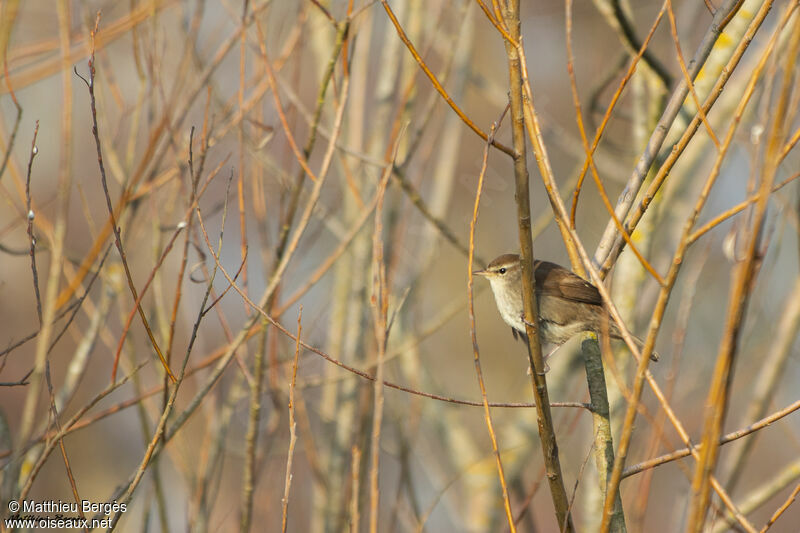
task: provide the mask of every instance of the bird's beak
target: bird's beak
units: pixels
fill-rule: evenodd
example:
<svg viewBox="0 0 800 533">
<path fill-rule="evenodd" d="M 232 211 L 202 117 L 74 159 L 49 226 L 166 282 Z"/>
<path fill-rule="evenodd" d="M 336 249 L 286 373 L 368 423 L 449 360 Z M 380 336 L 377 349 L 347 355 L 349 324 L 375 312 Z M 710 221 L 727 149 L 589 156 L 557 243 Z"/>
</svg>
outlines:
<svg viewBox="0 0 800 533">
<path fill-rule="evenodd" d="M 477 275 L 485 277 L 487 273 L 487 271 L 482 269 L 481 270 L 477 270 L 472 272 L 473 275 Z"/>
</svg>

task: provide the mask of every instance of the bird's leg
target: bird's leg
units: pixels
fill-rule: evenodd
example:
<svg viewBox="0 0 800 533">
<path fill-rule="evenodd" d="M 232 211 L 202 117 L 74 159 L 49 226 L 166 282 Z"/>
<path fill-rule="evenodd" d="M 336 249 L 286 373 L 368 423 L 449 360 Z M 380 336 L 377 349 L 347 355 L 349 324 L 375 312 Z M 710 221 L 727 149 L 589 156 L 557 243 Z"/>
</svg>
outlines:
<svg viewBox="0 0 800 533">
<path fill-rule="evenodd" d="M 550 367 L 547 361 L 562 345 L 557 345 L 549 352 L 543 356 L 543 359 L 545 367 L 541 375 L 547 374 L 550 370 Z M 531 370 L 530 365 L 527 370 L 527 375 L 530 376 L 531 374 Z"/>
<path fill-rule="evenodd" d="M 550 371 L 550 369 L 549 365 L 545 362 L 545 368 L 543 372 L 538 375 L 544 375 Z M 531 374 L 531 368 L 529 365 L 526 371 L 526 373 L 529 377 Z"/>
<path fill-rule="evenodd" d="M 545 362 L 545 367 L 541 375 L 543 375 L 549 372 L 550 368 L 546 361 L 551 355 L 556 352 L 561 345 L 557 345 L 557 346 L 543 357 L 543 361 Z M 523 323 L 528 326 L 534 327 L 534 324 L 526 320 L 524 312 L 519 315 Z M 530 365 L 527 370 L 527 373 L 530 377 L 531 371 Z M 526 340 L 526 344 L 528 339 L 526 334 L 523 338 Z"/>
<path fill-rule="evenodd" d="M 543 360 L 546 361 L 557 351 L 559 350 L 562 345 L 560 344 L 558 345 L 557 345 L 549 352 L 543 357 Z"/>
</svg>

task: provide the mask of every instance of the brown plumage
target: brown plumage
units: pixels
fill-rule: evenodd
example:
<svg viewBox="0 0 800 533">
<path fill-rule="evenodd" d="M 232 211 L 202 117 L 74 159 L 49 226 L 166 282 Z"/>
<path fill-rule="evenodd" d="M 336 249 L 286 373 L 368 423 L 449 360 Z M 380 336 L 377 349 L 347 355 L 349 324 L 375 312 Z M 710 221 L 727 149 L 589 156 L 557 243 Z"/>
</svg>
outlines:
<svg viewBox="0 0 800 533">
<path fill-rule="evenodd" d="M 575 335 L 585 331 L 601 333 L 606 329 L 612 338 L 622 339 L 620 330 L 607 313 L 598 290 L 595 286 L 567 269 L 551 262 L 534 260 L 535 287 L 538 307 L 539 331 L 542 342 L 561 345 Z M 474 272 L 489 280 L 500 313 L 505 322 L 511 326 L 515 337 L 519 334 L 526 338 L 523 309 L 520 259 L 517 254 L 504 254 L 495 259 L 485 269 Z M 643 340 L 633 337 L 639 347 L 643 346 Z M 651 356 L 652 361 L 659 360 L 655 351 Z"/>
</svg>

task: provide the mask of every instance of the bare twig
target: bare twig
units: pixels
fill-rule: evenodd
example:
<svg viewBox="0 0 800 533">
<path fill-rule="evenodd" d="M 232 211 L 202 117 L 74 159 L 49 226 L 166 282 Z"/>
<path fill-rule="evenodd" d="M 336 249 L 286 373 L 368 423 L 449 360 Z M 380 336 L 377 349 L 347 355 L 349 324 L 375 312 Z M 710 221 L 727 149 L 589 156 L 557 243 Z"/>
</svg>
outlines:
<svg viewBox="0 0 800 533">
<path fill-rule="evenodd" d="M 381 0 L 381 3 L 395 28 L 399 36 L 430 81 L 443 98 L 462 120 L 465 124 L 484 140 L 488 140 L 488 135 L 477 127 L 474 123 L 458 106 L 452 99 L 447 92 L 441 85 L 436 77 L 419 54 L 416 49 L 407 36 L 391 8 L 386 0 Z M 496 141 L 492 141 L 492 145 L 499 149 L 508 155 L 514 157 L 514 151 L 510 148 Z"/>
<path fill-rule="evenodd" d="M 122 243 L 120 231 L 112 204 L 108 188 L 100 138 L 98 129 L 95 90 L 94 46 L 93 44 L 89 64 L 89 80 L 84 80 L 89 90 L 92 121 L 92 132 L 95 140 L 98 162 L 103 190 L 115 239 L 115 244 L 120 254 L 120 258 L 126 275 L 127 282 L 148 337 L 167 374 L 174 383 L 176 379 L 159 347 L 151 330 L 141 305 L 137 291 L 135 287 Z M 95 22 L 95 28 L 92 34 L 92 43 L 96 34 L 100 19 L 99 12 Z"/>
<path fill-rule="evenodd" d="M 760 533 L 765 533 L 777 520 L 788 508 L 795 500 L 800 492 L 800 484 L 798 484 L 785 501 L 773 514 L 760 531 Z"/>
<path fill-rule="evenodd" d="M 493 424 L 481 366 L 475 324 L 473 293 L 473 261 L 474 239 L 480 201 L 488 161 L 489 147 L 495 132 L 505 114 L 505 109 L 499 120 L 492 125 L 483 154 L 481 169 L 479 174 L 472 217 L 470 223 L 468 266 L 468 281 L 467 292 L 470 323 L 470 332 L 473 350 L 474 365 L 481 393 L 484 410 L 484 419 L 490 436 L 503 498 L 504 509 L 511 533 L 517 531 L 511 508 L 509 493 L 496 435 Z"/>
<path fill-rule="evenodd" d="M 31 266 L 36 304 L 37 313 L 40 329 L 42 325 L 42 310 L 35 251 L 36 244 L 36 240 L 33 234 L 33 224 L 35 216 L 31 203 L 31 193 L 30 188 L 32 167 L 34 158 L 38 153 L 38 149 L 36 142 L 40 121 L 36 120 L 27 170 L 26 185 L 27 228 L 30 250 Z"/>
<path fill-rule="evenodd" d="M 797 401 L 745 427 L 727 434 L 719 439 L 720 446 L 752 434 L 771 425 L 777 421 L 800 409 L 800 401 Z M 698 451 L 700 445 L 692 448 L 693 449 L 685 448 L 627 467 L 623 473 L 623 478 L 637 474 L 645 470 L 653 468 L 688 456 Z"/>
<path fill-rule="evenodd" d="M 388 306 L 389 292 L 386 280 L 386 268 L 384 256 L 383 231 L 382 217 L 385 192 L 402 136 L 402 134 L 397 136 L 390 159 L 378 184 L 377 201 L 375 209 L 375 227 L 373 232 L 372 287 L 371 304 L 374 330 L 378 353 L 373 392 L 372 427 L 370 442 L 370 461 L 369 484 L 370 504 L 369 527 L 370 533 L 377 533 L 378 529 L 380 496 L 379 489 L 380 440 L 384 403 L 384 359 L 388 337 Z"/>
<path fill-rule="evenodd" d="M 78 511 L 80 518 L 86 519 L 82 508 L 81 499 L 79 495 L 74 477 L 68 458 L 62 435 L 58 441 L 74 500 L 78 506 Z M 53 418 L 53 423 L 59 433 L 62 431 L 58 418 L 58 413 L 55 402 L 55 397 L 50 375 L 50 367 L 48 362 L 45 371 L 46 381 L 49 394 L 50 408 Z M 88 528 L 84 525 L 84 530 L 88 532 Z"/>
<path fill-rule="evenodd" d="M 359 494 L 360 490 L 359 483 L 360 477 L 361 451 L 355 444 L 352 448 L 351 473 L 350 513 L 350 533 L 359 533 L 360 516 L 359 507 Z"/>
<path fill-rule="evenodd" d="M 663 285 L 663 278 L 645 258 L 634 244 L 630 236 L 625 230 L 614 211 L 598 173 L 592 154 L 593 150 L 589 147 L 584 126 L 581 108 L 573 66 L 573 58 L 571 41 L 572 27 L 572 2 L 568 0 L 565 4 L 567 27 L 567 39 L 568 71 L 570 78 L 573 100 L 576 112 L 576 119 L 583 147 L 594 179 L 605 207 L 623 238 L 642 265 L 659 283 Z M 575 192 L 571 222 L 572 228 L 575 229 L 575 211 L 577 204 L 577 195 L 581 186 L 577 186 Z M 584 178 L 582 173 L 580 179 Z"/>
<path fill-rule="evenodd" d="M 654 73 L 665 91 L 669 90 L 672 84 L 672 77 L 667 68 L 655 56 L 653 52 L 641 44 L 636 32 L 635 23 L 629 18 L 628 13 L 620 0 L 594 0 L 594 4 L 609 24 L 617 33 L 628 53 L 633 56 L 638 53 L 647 67 Z M 644 53 L 640 52 L 644 48 Z"/>
<path fill-rule="evenodd" d="M 287 527 L 289 496 L 292 478 L 292 465 L 294 448 L 296 443 L 295 400 L 294 396 L 299 359 L 300 345 L 300 339 L 302 331 L 302 305 L 298 313 L 297 326 L 297 340 L 295 344 L 295 353 L 292 368 L 292 375 L 289 390 L 289 419 L 290 437 L 287 458 L 284 492 L 282 500 L 282 532 L 286 533 Z"/>
<path fill-rule="evenodd" d="M 5 172 L 16 138 L 22 116 L 22 107 L 19 105 L 12 87 L 8 70 L 8 63 L 7 58 L 5 55 L 6 50 L 3 50 L 4 54 L 3 60 L 4 76 L 8 89 L 17 112 L 11 134 L 9 137 L 5 153 L 4 152 L 2 163 L 0 163 L 0 180 L 1 180 Z"/>
</svg>

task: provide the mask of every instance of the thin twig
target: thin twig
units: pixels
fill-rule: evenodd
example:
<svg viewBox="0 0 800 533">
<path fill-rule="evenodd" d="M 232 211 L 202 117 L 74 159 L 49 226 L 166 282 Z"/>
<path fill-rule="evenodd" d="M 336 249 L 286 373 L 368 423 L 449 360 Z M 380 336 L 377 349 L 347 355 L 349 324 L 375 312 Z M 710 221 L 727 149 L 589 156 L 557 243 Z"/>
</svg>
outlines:
<svg viewBox="0 0 800 533">
<path fill-rule="evenodd" d="M 567 0 L 565 4 L 567 27 L 567 46 L 568 68 L 577 124 L 585 153 L 591 170 L 592 176 L 596 184 L 605 207 L 621 235 L 644 268 L 663 286 L 663 278 L 645 258 L 634 244 L 630 236 L 625 230 L 615 213 L 598 173 L 588 141 L 586 134 L 573 66 L 572 41 L 572 0 Z M 573 202 L 573 209 L 571 221 L 572 228 L 575 229 L 575 209 L 577 205 L 577 194 L 580 189 L 578 185 Z"/>
<path fill-rule="evenodd" d="M 79 495 L 73 473 L 68 458 L 62 435 L 58 441 L 74 500 L 78 506 L 78 513 L 81 518 L 85 520 L 85 516 L 82 508 L 81 499 Z M 58 418 L 58 411 L 56 407 L 54 393 L 50 375 L 50 366 L 48 361 L 45 370 L 45 375 L 49 396 L 50 408 L 53 418 L 53 423 L 59 433 L 62 431 Z M 88 528 L 84 525 L 84 530 L 88 532 Z"/>
<path fill-rule="evenodd" d="M 420 56 L 416 49 L 407 36 L 391 8 L 386 0 L 381 0 L 381 3 L 395 28 L 400 38 L 435 88 L 441 95 L 445 101 L 462 120 L 465 124 L 483 139 L 488 140 L 487 134 L 481 130 L 474 123 L 459 107 L 452 99 L 422 58 Z M 510 148 L 496 141 L 492 141 L 492 145 L 499 149 L 508 155 L 514 157 L 514 151 Z"/>
<path fill-rule="evenodd" d="M 178 126 L 184 121 L 201 90 L 207 88 L 212 75 L 238 40 L 240 33 L 247 28 L 238 27 L 234 33 L 221 43 L 209 64 L 198 75 L 195 87 L 180 93 L 176 111 L 172 106 L 167 106 L 164 114 L 151 131 L 146 149 L 118 201 L 114 210 L 119 216 L 133 199 L 133 190 L 141 181 L 150 167 L 156 167 L 165 155 L 167 144 L 159 149 L 159 140 L 166 129 L 169 121 Z M 90 250 L 85 253 L 85 257 L 76 274 L 65 288 L 59 294 L 55 305 L 59 309 L 67 303 L 88 272 L 89 268 L 101 251 L 112 230 L 110 216 Z M 271 4 L 268 0 L 252 8 L 245 25 L 249 27 L 260 13 Z M 150 6 L 139 10 L 150 16 Z M 105 33 L 102 32 L 95 36 L 102 42 Z M 83 46 L 79 54 L 85 54 Z"/>
<path fill-rule="evenodd" d="M 104 253 L 98 266 L 94 271 L 83 293 L 80 298 L 61 310 L 54 318 L 54 323 L 70 313 L 70 315 L 61 330 L 51 342 L 47 352 L 49 354 L 67 330 L 73 321 L 90 291 L 101 270 L 110 250 L 110 244 Z M 37 337 L 42 329 L 38 329 L 12 344 L 0 352 L 0 357 L 4 356 L 29 341 Z"/>
<path fill-rule="evenodd" d="M 672 39 L 675 45 L 677 58 L 686 84 L 688 88 L 700 119 L 707 131 L 710 138 L 717 149 L 720 150 L 720 143 L 710 124 L 704 111 L 689 72 L 687 68 L 681 47 L 677 29 L 677 25 L 672 5 L 672 0 L 667 0 L 667 8 L 668 18 L 670 22 L 670 28 Z"/>
<path fill-rule="evenodd" d="M 51 435 L 46 432 L 36 442 L 32 443 L 23 451 L 26 453 L 36 444 L 47 441 L 45 447 L 34 464 L 31 469 L 31 473 L 21 491 L 20 492 L 20 499 L 24 500 L 31 488 L 34 480 L 57 443 L 66 435 L 77 429 L 80 421 L 87 412 L 103 399 L 123 385 L 127 383 L 134 374 L 146 364 L 144 363 L 133 369 L 129 375 L 127 375 L 119 381 L 110 385 L 94 397 L 82 408 L 77 411 L 70 420 L 59 429 L 56 433 Z"/>
<path fill-rule="evenodd" d="M 297 322 L 297 340 L 295 344 L 295 353 L 292 368 L 292 375 L 289 390 L 289 421 L 290 437 L 287 455 L 286 471 L 284 489 L 284 494 L 282 500 L 282 532 L 285 533 L 287 529 L 288 510 L 290 489 L 292 480 L 292 464 L 296 439 L 295 404 L 294 397 L 299 359 L 300 345 L 300 341 L 302 330 L 301 319 L 302 321 L 302 306 L 300 306 Z"/>
<path fill-rule="evenodd" d="M 112 366 L 111 381 L 115 381 L 120 356 L 132 322 L 137 310 L 141 311 L 141 302 L 155 277 L 155 275 L 172 249 L 175 241 L 177 239 L 185 225 L 178 224 L 174 230 L 170 239 L 151 270 L 147 280 L 146 280 L 134 302 L 133 306 L 129 313 L 123 326 L 122 333 L 120 334 Z M 166 357 L 163 362 L 166 364 Z"/>
<path fill-rule="evenodd" d="M 166 403 L 162 411 L 161 417 L 139 465 L 135 471 L 130 481 L 126 486 L 120 496 L 121 501 L 128 504 L 141 480 L 147 467 L 155 456 L 156 448 L 159 443 L 166 443 L 168 439 L 165 433 L 167 420 L 173 409 L 178 392 L 185 377 L 187 364 L 197 338 L 197 333 L 203 318 L 202 311 L 208 301 L 210 293 L 216 274 L 216 267 L 209 281 L 200 306 L 200 311 L 195 321 L 183 361 L 181 365 L 179 374 Z M 115 528 L 124 512 L 117 512 L 112 519 L 110 530 Z"/>
<path fill-rule="evenodd" d="M 800 401 L 796 401 L 786 407 L 767 416 L 745 427 L 727 434 L 719 439 L 720 446 L 752 434 L 773 424 L 777 421 L 800 409 Z M 688 456 L 697 451 L 701 445 L 690 448 L 684 448 L 625 468 L 622 477 L 625 478 L 637 474 L 641 472 Z"/>
<path fill-rule="evenodd" d="M 611 27 L 616 31 L 625 48 L 628 55 L 635 55 L 637 50 L 644 49 L 644 53 L 638 52 L 647 68 L 653 72 L 660 83 L 664 91 L 668 91 L 672 85 L 672 77 L 668 69 L 658 59 L 650 49 L 640 44 L 636 31 L 635 22 L 630 19 L 628 6 L 623 4 L 622 0 L 593 0 L 595 5 Z"/>
<path fill-rule="evenodd" d="M 479 173 L 472 216 L 470 222 L 467 293 L 470 324 L 470 334 L 472 343 L 474 366 L 480 389 L 484 410 L 484 418 L 492 445 L 492 451 L 494 456 L 502 493 L 504 509 L 511 533 L 517 531 L 512 513 L 509 494 L 496 435 L 494 430 L 480 359 L 475 323 L 473 292 L 473 255 L 475 231 L 486 169 L 488 161 L 489 147 L 494 134 L 506 113 L 505 109 L 499 120 L 492 124 L 484 150 L 481 168 Z"/>
<path fill-rule="evenodd" d="M 596 130 L 593 142 L 579 175 L 573 196 L 570 218 L 571 226 L 575 227 L 575 220 L 577 209 L 577 203 L 585 176 L 592 158 L 598 146 L 604 132 L 611 119 L 612 113 L 622 95 L 623 90 L 627 85 L 636 70 L 637 63 L 645 52 L 665 12 L 666 4 L 665 0 L 637 54 L 631 58 L 627 71 L 619 83 L 617 88 L 608 105 L 601 123 Z"/>
<path fill-rule="evenodd" d="M 8 63 L 7 58 L 4 53 L 3 61 L 4 73 L 4 78 L 6 82 L 8 90 L 11 95 L 12 101 L 17 111 L 15 120 L 5 153 L 4 153 L 2 162 L 0 165 L 0 180 L 1 180 L 7 167 L 11 152 L 14 146 L 22 116 L 22 108 L 17 101 L 16 96 L 11 85 L 10 77 L 8 69 Z"/>
<path fill-rule="evenodd" d="M 24 376 L 18 380 L 14 382 L 0 382 L 0 386 L 5 387 L 24 386 L 29 384 L 28 379 L 33 372 L 33 369 L 30 369 Z"/>
<path fill-rule="evenodd" d="M 689 241 L 693 243 L 707 232 L 713 229 L 726 220 L 743 211 L 749 206 L 757 202 L 760 198 L 761 192 L 757 191 L 745 200 L 723 212 L 690 234 Z M 770 194 L 778 191 L 786 185 L 800 177 L 800 171 L 789 177 L 772 187 Z"/>
<path fill-rule="evenodd" d="M 373 233 L 372 288 L 371 304 L 375 337 L 377 345 L 377 361 L 373 392 L 372 427 L 370 442 L 370 458 L 369 487 L 370 501 L 369 529 L 371 533 L 378 533 L 380 491 L 379 491 L 380 438 L 384 403 L 384 359 L 388 337 L 388 302 L 389 296 L 386 281 L 386 268 L 384 256 L 383 231 L 382 221 L 384 197 L 405 126 L 395 140 L 390 159 L 387 163 L 378 185 L 377 202 L 375 209 L 375 225 Z"/>
<path fill-rule="evenodd" d="M 30 186 L 33 161 L 38 152 L 38 148 L 36 142 L 40 121 L 36 120 L 31 146 L 30 156 L 27 169 L 26 184 L 27 231 L 30 247 L 31 266 L 36 304 L 37 314 L 39 322 L 40 328 L 42 327 L 42 309 L 37 268 L 36 265 L 36 253 L 35 255 L 36 240 L 33 234 L 33 225 L 35 214 L 32 208 Z"/>
<path fill-rule="evenodd" d="M 359 533 L 360 515 L 359 508 L 360 478 L 361 451 L 357 445 L 353 445 L 351 453 L 352 457 L 351 462 L 351 480 L 350 503 L 350 533 Z"/>
<path fill-rule="evenodd" d="M 120 259 L 125 271 L 127 282 L 148 337 L 162 364 L 166 373 L 175 384 L 176 379 L 169 366 L 157 343 L 141 306 L 140 300 L 135 287 L 122 243 L 120 231 L 112 204 L 108 188 L 100 138 L 98 129 L 95 91 L 95 69 L 94 40 L 100 20 L 100 14 L 98 13 L 92 33 L 92 43 L 89 65 L 89 80 L 82 78 L 86 84 L 89 91 L 92 121 L 92 131 L 95 141 L 102 186 L 115 239 L 115 244 L 120 254 Z"/>
<path fill-rule="evenodd" d="M 785 502 L 780 506 L 776 510 L 760 531 L 760 533 L 765 533 L 777 520 L 788 508 L 795 500 L 800 492 L 800 485 L 799 483 L 787 498 Z"/>
</svg>

